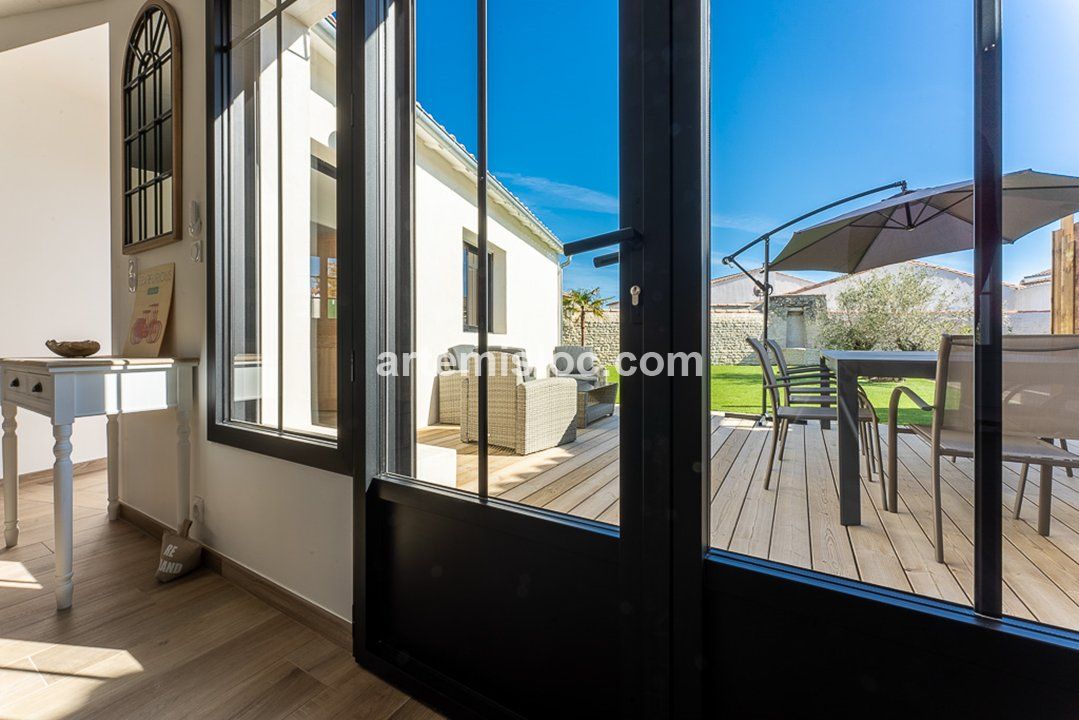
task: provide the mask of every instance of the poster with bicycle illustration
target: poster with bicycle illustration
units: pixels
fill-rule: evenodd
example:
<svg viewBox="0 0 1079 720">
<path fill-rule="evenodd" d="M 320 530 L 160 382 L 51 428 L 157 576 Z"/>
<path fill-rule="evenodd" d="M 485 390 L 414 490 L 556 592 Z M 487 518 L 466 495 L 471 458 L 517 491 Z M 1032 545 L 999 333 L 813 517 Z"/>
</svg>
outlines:
<svg viewBox="0 0 1079 720">
<path fill-rule="evenodd" d="M 151 268 L 139 274 L 132 316 L 124 343 L 123 352 L 124 357 L 155 357 L 159 355 L 164 337 L 172 301 L 175 270 L 175 265 L 171 263 Z"/>
</svg>

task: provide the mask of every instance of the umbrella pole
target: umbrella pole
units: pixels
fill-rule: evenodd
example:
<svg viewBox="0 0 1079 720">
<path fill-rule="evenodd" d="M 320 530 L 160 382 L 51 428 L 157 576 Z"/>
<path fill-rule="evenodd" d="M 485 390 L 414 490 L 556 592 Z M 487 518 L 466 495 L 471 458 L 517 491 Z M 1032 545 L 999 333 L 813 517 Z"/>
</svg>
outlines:
<svg viewBox="0 0 1079 720">
<path fill-rule="evenodd" d="M 763 289 L 763 335 L 762 340 L 767 353 L 769 350 L 768 344 L 770 293 L 771 289 L 770 282 L 770 236 L 766 236 L 764 240 L 764 266 Z M 765 386 L 766 380 L 762 372 L 761 418 L 759 424 L 764 425 L 768 419 L 767 408 L 767 390 Z"/>
</svg>

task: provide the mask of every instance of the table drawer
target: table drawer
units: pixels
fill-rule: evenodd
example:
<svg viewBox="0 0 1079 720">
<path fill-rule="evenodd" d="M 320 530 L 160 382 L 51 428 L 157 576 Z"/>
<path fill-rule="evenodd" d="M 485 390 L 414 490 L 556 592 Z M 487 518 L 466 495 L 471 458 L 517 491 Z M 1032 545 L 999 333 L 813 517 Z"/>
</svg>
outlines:
<svg viewBox="0 0 1079 720">
<path fill-rule="evenodd" d="M 26 398 L 34 401 L 51 403 L 54 396 L 53 389 L 53 377 L 49 374 L 39 374 L 9 369 L 4 370 L 2 379 L 5 397 L 14 401 Z"/>
</svg>

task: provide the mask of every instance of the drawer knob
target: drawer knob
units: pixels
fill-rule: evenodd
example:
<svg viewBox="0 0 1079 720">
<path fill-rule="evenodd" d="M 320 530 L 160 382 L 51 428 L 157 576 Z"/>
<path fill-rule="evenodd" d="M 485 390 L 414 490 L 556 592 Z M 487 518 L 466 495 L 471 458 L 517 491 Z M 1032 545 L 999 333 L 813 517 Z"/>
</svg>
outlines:
<svg viewBox="0 0 1079 720">
<path fill-rule="evenodd" d="M 31 393 L 40 393 L 43 391 L 43 387 L 41 383 L 37 382 L 31 389 Z"/>
<path fill-rule="evenodd" d="M 18 378 L 15 378 L 10 382 L 9 387 L 13 388 L 17 388 L 20 386 L 20 382 Z"/>
</svg>

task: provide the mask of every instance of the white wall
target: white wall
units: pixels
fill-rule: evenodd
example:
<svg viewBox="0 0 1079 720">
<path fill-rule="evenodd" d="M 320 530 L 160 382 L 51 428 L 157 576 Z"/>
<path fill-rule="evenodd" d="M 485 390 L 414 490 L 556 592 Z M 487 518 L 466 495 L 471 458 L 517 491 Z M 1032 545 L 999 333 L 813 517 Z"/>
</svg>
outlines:
<svg viewBox="0 0 1079 720">
<path fill-rule="evenodd" d="M 416 311 L 416 416 L 418 427 L 437 422 L 437 358 L 453 345 L 478 343 L 478 333 L 464 331 L 462 313 L 463 279 L 462 264 L 463 242 L 477 232 L 476 184 L 454 168 L 425 144 L 417 141 L 416 196 Z M 495 203 L 491 201 L 487 240 L 496 252 L 496 266 L 504 259 L 504 273 L 496 269 L 494 295 L 505 300 L 505 308 L 494 308 L 498 331 L 489 333 L 489 345 L 523 347 L 539 378 L 544 376 L 559 340 L 560 292 L 558 257 L 550 250 L 542 250 L 527 239 L 531 233 Z"/>
<path fill-rule="evenodd" d="M 1013 312 L 1005 311 L 1003 318 L 1004 332 L 1011 334 L 1051 334 L 1051 310 L 1028 310 Z"/>
<path fill-rule="evenodd" d="M 0 263 L 0 356 L 48 356 L 43 342 L 48 339 L 95 339 L 108 352 L 112 344 L 109 276 L 110 214 L 108 135 L 109 107 L 109 27 L 98 26 L 0 52 Z M 48 469 L 53 463 L 53 441 L 49 419 L 35 413 L 19 411 L 19 473 Z M 104 418 L 77 420 L 73 435 L 73 459 L 77 462 L 106 456 Z"/>
<path fill-rule="evenodd" d="M 1014 294 L 1014 299 L 1009 309 L 1020 311 L 1051 311 L 1052 297 L 1052 281 L 1030 284 L 1020 284 Z"/>
<path fill-rule="evenodd" d="M 137 255 L 141 268 L 173 261 L 176 265 L 175 293 L 167 337 L 172 355 L 201 358 L 198 380 L 198 412 L 191 425 L 194 450 L 192 494 L 205 497 L 207 522 L 192 532 L 216 551 L 346 619 L 351 617 L 352 589 L 352 479 L 206 441 L 206 266 L 190 260 L 190 238 Z M 133 0 L 104 0 L 100 2 L 6 18 L 0 21 L 0 50 L 108 22 L 110 43 L 111 193 L 116 198 L 121 183 L 119 77 L 128 32 L 141 3 Z M 121 501 L 170 525 L 175 523 L 175 416 L 171 411 L 128 416 L 122 428 Z M 171 0 L 181 24 L 184 60 L 184 227 L 188 221 L 188 201 L 206 199 L 205 64 L 205 3 L 201 0 Z M 131 311 L 132 297 L 126 289 L 127 257 L 121 253 L 122 219 L 118 203 L 112 203 L 112 288 L 114 349 L 118 351 Z"/>
<path fill-rule="evenodd" d="M 710 305 L 743 304 L 760 302 L 760 298 L 755 293 L 757 286 L 747 277 L 739 272 L 738 276 L 714 280 L 710 283 Z M 776 294 L 785 294 L 810 285 L 810 281 L 802 279 L 782 273 L 770 273 L 770 282 Z M 763 272 L 755 272 L 756 276 L 763 282 Z"/>
</svg>

